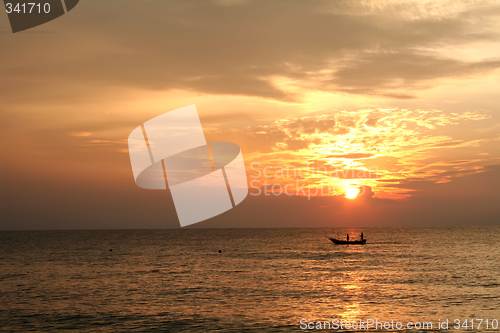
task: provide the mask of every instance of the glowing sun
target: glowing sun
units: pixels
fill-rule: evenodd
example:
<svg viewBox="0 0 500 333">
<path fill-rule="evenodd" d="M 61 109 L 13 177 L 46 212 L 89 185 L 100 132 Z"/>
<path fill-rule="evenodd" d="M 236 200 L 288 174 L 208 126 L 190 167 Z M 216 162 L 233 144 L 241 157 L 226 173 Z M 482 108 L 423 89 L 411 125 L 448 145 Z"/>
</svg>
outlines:
<svg viewBox="0 0 500 333">
<path fill-rule="evenodd" d="M 359 192 L 359 189 L 355 188 L 348 188 L 345 193 L 345 197 L 349 199 L 353 199 L 356 198 Z"/>
</svg>

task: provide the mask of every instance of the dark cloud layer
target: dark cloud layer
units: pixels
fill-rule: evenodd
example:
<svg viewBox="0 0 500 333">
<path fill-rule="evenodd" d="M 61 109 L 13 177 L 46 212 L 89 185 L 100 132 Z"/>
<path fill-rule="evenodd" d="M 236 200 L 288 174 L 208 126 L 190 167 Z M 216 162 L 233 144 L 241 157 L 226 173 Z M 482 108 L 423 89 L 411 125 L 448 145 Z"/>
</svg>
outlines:
<svg viewBox="0 0 500 333">
<path fill-rule="evenodd" d="M 337 71 L 331 81 L 339 90 L 352 93 L 383 95 L 396 98 L 412 98 L 415 96 L 400 91 L 410 91 L 432 85 L 432 80 L 443 78 L 452 78 L 488 72 L 500 67 L 500 61 L 496 60 L 492 61 L 466 62 L 430 55 L 401 52 L 381 53 L 360 55 L 358 59 L 351 64 Z"/>
<path fill-rule="evenodd" d="M 148 89 L 184 89 L 209 93 L 257 96 L 282 100 L 293 100 L 300 97 L 285 88 L 275 85 L 273 80 L 278 77 L 292 79 L 300 86 L 322 90 L 404 98 L 411 98 L 416 94 L 413 90 L 432 86 L 432 80 L 437 78 L 458 77 L 487 72 L 499 67 L 500 62 L 496 60 L 468 62 L 447 58 L 428 50 L 444 44 L 449 46 L 497 39 L 499 35 L 488 30 L 488 23 L 498 15 L 499 7 L 486 4 L 464 9 L 458 13 L 440 16 L 429 13 L 413 17 L 407 15 L 408 9 L 397 5 L 381 6 L 376 10 L 362 3 L 347 1 L 244 1 L 231 3 L 218 1 L 149 1 L 138 6 L 136 1 L 122 0 L 117 11 L 116 2 L 88 0 L 63 20 L 55 21 L 44 28 L 53 29 L 58 33 L 43 36 L 26 34 L 20 37 L 26 42 L 13 42 L 13 36 L 4 34 L 0 37 L 8 47 L 0 49 L 0 56 L 9 66 L 0 66 L 1 76 L 13 80 L 48 83 L 49 87 L 64 82 L 138 87 Z M 37 51 L 42 43 L 54 52 L 37 52 L 36 60 L 28 62 L 18 55 Z M 45 84 L 36 88 L 44 89 Z"/>
</svg>

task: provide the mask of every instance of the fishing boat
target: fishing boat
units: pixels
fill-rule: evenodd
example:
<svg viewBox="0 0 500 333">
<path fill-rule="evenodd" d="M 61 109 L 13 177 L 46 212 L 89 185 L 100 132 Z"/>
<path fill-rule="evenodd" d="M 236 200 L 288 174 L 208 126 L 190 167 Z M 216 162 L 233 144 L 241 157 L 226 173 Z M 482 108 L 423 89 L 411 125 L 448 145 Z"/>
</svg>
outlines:
<svg viewBox="0 0 500 333">
<path fill-rule="evenodd" d="M 366 244 L 366 239 L 349 241 L 345 240 L 340 240 L 332 238 L 329 238 L 334 244 L 339 245 L 351 245 L 349 244 L 356 245 L 362 245 Z"/>
</svg>

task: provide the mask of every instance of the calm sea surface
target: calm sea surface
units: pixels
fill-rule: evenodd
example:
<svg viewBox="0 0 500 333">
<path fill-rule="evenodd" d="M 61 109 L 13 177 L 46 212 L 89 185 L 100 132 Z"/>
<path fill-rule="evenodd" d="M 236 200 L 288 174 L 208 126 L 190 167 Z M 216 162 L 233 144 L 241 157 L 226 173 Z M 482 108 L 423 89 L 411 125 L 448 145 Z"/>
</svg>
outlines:
<svg viewBox="0 0 500 333">
<path fill-rule="evenodd" d="M 0 232 L 0 331 L 145 332 L 208 331 L 231 332 L 278 332 L 301 331 L 299 321 L 330 321 L 334 319 L 352 321 L 372 319 L 382 321 L 434 321 L 433 331 L 439 331 L 436 322 L 448 319 L 451 332 L 454 319 L 500 319 L 500 227 L 480 228 L 363 228 L 368 244 L 364 246 L 348 246 L 334 245 L 325 236 L 344 237 L 348 231 L 353 239 L 359 237 L 360 229 L 212 229 L 85 231 L 22 231 Z M 478 331 L 500 331 L 491 328 L 487 330 L 483 325 Z"/>
</svg>

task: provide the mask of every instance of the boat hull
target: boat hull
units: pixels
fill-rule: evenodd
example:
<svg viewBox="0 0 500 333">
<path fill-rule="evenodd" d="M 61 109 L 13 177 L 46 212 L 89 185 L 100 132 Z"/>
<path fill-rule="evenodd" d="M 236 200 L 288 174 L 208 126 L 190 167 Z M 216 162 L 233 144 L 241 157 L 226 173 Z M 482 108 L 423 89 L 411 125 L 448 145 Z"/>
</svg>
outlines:
<svg viewBox="0 0 500 333">
<path fill-rule="evenodd" d="M 340 240 L 332 238 L 329 238 L 334 244 L 339 245 L 362 245 L 366 244 L 366 239 L 360 240 L 348 241 L 344 240 Z"/>
</svg>

